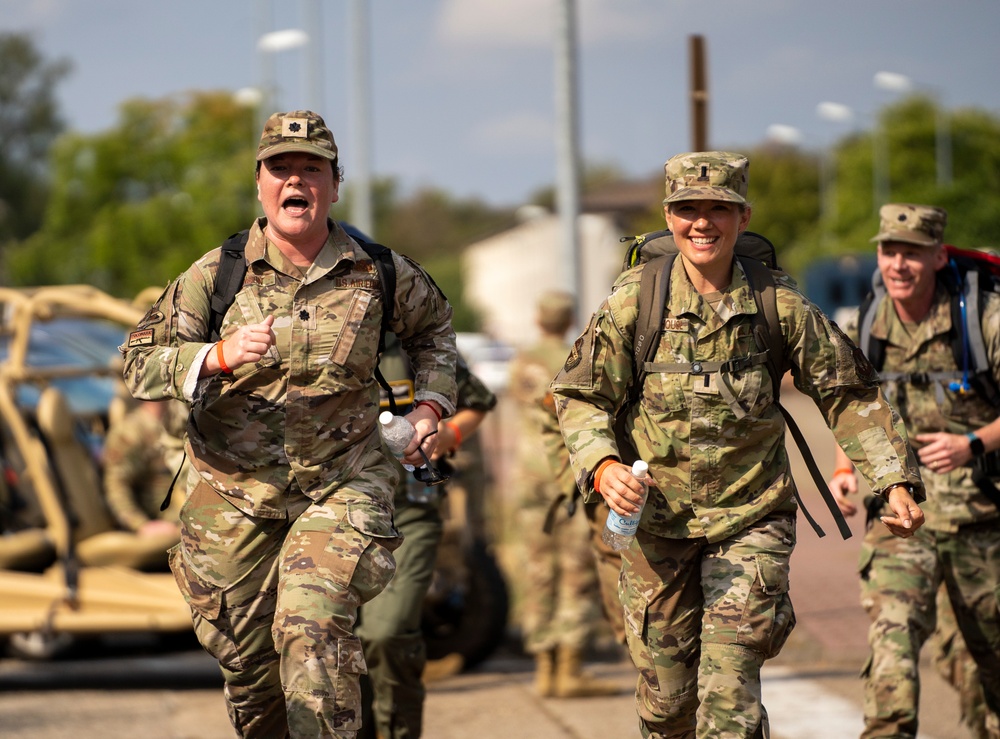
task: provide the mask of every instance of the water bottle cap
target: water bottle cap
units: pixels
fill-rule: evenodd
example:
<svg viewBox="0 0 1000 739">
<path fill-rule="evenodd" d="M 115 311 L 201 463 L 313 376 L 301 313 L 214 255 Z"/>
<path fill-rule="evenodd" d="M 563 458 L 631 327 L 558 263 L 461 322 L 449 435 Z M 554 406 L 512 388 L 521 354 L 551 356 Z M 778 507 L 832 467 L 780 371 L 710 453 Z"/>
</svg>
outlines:
<svg viewBox="0 0 1000 739">
<path fill-rule="evenodd" d="M 644 461 L 638 460 L 633 463 L 632 468 L 632 474 L 637 477 L 641 477 L 645 475 L 648 471 L 648 464 Z"/>
<path fill-rule="evenodd" d="M 380 424 L 386 426 L 390 424 L 393 420 L 394 416 L 391 411 L 386 410 L 381 413 L 378 418 Z"/>
</svg>

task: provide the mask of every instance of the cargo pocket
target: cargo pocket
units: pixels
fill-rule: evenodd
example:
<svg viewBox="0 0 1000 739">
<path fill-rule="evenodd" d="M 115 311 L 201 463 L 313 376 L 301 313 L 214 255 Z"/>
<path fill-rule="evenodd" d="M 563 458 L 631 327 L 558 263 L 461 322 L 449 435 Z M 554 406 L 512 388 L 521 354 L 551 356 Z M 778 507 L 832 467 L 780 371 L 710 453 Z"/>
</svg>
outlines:
<svg viewBox="0 0 1000 739">
<path fill-rule="evenodd" d="M 360 676 L 368 673 L 360 639 L 356 637 L 346 637 L 337 640 L 337 673 L 335 685 L 333 727 L 338 730 L 347 731 L 359 731 L 363 722 L 360 710 L 362 699 L 360 684 Z"/>
<path fill-rule="evenodd" d="M 652 691 L 658 693 L 660 689 L 660 684 L 652 654 L 646 642 L 648 618 L 648 600 L 634 588 L 630 588 L 624 574 L 624 567 L 619 578 L 619 598 L 622 603 L 627 647 L 642 679 Z"/>
<path fill-rule="evenodd" d="M 223 588 L 208 582 L 196 574 L 186 561 L 179 544 L 169 549 L 169 565 L 179 589 L 191 609 L 195 634 L 203 648 L 224 667 L 231 670 L 241 669 L 243 665 L 236 647 L 231 624 L 225 609 Z"/>
<path fill-rule="evenodd" d="M 754 556 L 757 573 L 740 624 L 737 643 L 760 652 L 766 660 L 778 654 L 795 625 L 796 621 L 789 592 L 788 558 L 779 558 L 766 554 L 758 554 Z"/>
</svg>

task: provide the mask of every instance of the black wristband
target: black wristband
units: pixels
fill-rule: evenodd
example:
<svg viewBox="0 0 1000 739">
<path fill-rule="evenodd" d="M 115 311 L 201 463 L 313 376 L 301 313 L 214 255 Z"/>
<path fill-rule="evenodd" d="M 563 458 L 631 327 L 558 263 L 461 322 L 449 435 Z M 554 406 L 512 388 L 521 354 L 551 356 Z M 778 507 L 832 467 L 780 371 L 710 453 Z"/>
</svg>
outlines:
<svg viewBox="0 0 1000 739">
<path fill-rule="evenodd" d="M 970 450 L 973 457 L 979 457 L 985 455 L 985 449 L 984 442 L 976 434 L 969 432 L 966 436 L 970 443 Z"/>
</svg>

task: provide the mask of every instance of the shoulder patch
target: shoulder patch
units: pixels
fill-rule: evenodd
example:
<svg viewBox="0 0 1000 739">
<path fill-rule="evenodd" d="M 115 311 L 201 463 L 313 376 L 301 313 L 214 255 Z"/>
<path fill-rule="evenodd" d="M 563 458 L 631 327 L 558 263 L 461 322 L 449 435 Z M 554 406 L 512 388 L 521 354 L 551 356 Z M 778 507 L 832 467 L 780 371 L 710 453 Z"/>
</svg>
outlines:
<svg viewBox="0 0 1000 739">
<path fill-rule="evenodd" d="M 564 371 L 570 371 L 576 368 L 580 363 L 582 359 L 582 352 L 584 341 L 584 337 L 582 334 L 575 342 L 572 347 L 564 365 Z"/>
<path fill-rule="evenodd" d="M 154 306 L 150 309 L 136 326 L 137 329 L 143 329 L 155 325 L 164 321 L 165 319 L 164 313 Z"/>
<path fill-rule="evenodd" d="M 131 332 L 128 337 L 127 346 L 130 348 L 140 346 L 153 345 L 153 329 L 144 329 Z"/>
</svg>

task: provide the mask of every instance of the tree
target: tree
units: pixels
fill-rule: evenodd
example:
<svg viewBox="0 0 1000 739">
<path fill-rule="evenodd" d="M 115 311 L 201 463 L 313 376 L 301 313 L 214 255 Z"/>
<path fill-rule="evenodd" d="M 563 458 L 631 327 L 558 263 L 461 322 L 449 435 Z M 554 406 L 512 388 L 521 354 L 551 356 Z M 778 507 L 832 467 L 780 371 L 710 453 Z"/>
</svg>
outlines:
<svg viewBox="0 0 1000 739">
<path fill-rule="evenodd" d="M 24 238 L 37 228 L 41 220 L 46 196 L 45 161 L 50 144 L 62 130 L 64 125 L 58 114 L 54 95 L 56 84 L 69 72 L 70 66 L 67 61 L 45 62 L 28 36 L 9 33 L 0 33 L 0 130 L 4 130 L 4 143 L 0 150 L 0 246 L 11 239 Z"/>
<path fill-rule="evenodd" d="M 110 131 L 88 136 L 68 133 L 57 142 L 52 155 L 53 186 L 41 229 L 8 254 L 8 275 L 15 284 L 58 284 L 76 282 L 92 284 L 114 294 L 129 296 L 152 284 L 163 285 L 230 234 L 246 227 L 257 212 L 252 165 L 257 139 L 254 111 L 238 105 L 228 93 L 196 93 L 158 101 L 135 99 L 122 105 L 120 123 Z"/>
</svg>

